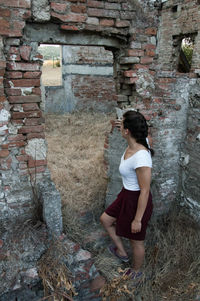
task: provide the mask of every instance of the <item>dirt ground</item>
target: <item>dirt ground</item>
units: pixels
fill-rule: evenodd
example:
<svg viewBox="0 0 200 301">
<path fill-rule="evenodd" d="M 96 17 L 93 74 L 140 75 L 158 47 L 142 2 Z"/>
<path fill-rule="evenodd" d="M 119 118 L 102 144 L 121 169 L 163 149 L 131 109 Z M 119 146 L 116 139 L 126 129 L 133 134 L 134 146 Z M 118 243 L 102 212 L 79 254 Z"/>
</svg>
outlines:
<svg viewBox="0 0 200 301">
<path fill-rule="evenodd" d="M 45 86 L 58 86 L 62 85 L 62 67 L 54 67 L 53 69 L 52 61 L 45 61 L 42 68 L 42 84 Z"/>
</svg>

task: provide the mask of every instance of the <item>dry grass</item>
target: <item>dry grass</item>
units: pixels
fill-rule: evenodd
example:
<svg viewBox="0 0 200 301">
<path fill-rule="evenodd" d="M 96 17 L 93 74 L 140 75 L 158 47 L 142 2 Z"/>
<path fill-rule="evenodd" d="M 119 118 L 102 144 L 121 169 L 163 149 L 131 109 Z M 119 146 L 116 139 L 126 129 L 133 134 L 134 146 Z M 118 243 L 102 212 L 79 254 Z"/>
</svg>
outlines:
<svg viewBox="0 0 200 301">
<path fill-rule="evenodd" d="M 200 295 L 200 230 L 194 222 L 183 212 L 179 208 L 174 206 L 173 210 L 168 215 L 151 224 L 147 238 L 146 247 L 146 258 L 144 268 L 145 281 L 143 281 L 137 289 L 130 290 L 123 278 L 118 271 L 119 267 L 126 268 L 126 265 L 122 265 L 117 261 L 106 251 L 97 253 L 95 257 L 95 265 L 106 278 L 108 282 L 101 292 L 106 300 L 129 300 L 133 293 L 137 295 L 139 291 L 143 301 L 195 301 L 194 296 Z M 63 202 L 63 211 L 65 230 L 70 238 L 77 240 L 81 243 L 87 233 L 80 223 L 80 213 L 91 209 L 98 214 L 102 212 L 107 182 L 103 156 L 103 146 L 106 132 L 110 129 L 109 121 L 114 116 L 107 116 L 100 114 L 77 114 L 59 116 L 53 115 L 47 116 L 46 128 L 47 138 L 49 149 L 48 155 L 49 167 L 51 171 L 52 178 L 61 194 Z"/>
<path fill-rule="evenodd" d="M 45 86 L 58 86 L 62 85 L 62 67 L 57 67 L 53 68 L 53 61 L 51 60 L 47 60 L 43 62 L 42 73 L 41 80 L 42 78 L 42 84 Z M 55 60 L 54 65 L 56 62 Z"/>
<path fill-rule="evenodd" d="M 39 275 L 42 280 L 43 285 L 44 289 L 44 293 L 45 297 L 40 300 L 42 300 L 73 301 L 73 297 L 76 293 L 72 284 L 72 278 L 71 273 L 62 259 L 66 256 L 68 252 L 67 248 L 59 240 L 51 241 L 51 244 L 49 248 L 41 258 L 38 264 L 38 269 Z"/>
<path fill-rule="evenodd" d="M 74 113 L 76 114 L 54 115 L 46 115 L 46 136 L 48 144 L 48 165 L 51 172 L 52 178 L 61 194 L 63 205 L 63 209 L 64 227 L 68 234 L 73 235 L 75 239 L 80 230 L 78 220 L 80 215 L 87 210 L 91 210 L 95 213 L 103 208 L 104 199 L 107 185 L 107 181 L 106 170 L 104 162 L 104 145 L 106 133 L 109 132 L 111 126 L 110 123 L 111 116 L 102 114 L 82 113 Z"/>
<path fill-rule="evenodd" d="M 99 254 L 96 258 L 95 263 L 97 267 L 103 274 L 107 278 L 108 282 L 102 289 L 102 295 L 106 301 L 132 300 L 130 298 L 134 296 L 133 301 L 137 300 L 138 294 L 140 297 L 138 300 L 149 301 L 195 301 L 200 300 L 200 230 L 194 222 L 190 220 L 188 216 L 177 208 L 172 212 L 167 217 L 161 217 L 158 221 L 153 223 L 150 230 L 146 244 L 146 257 L 143 270 L 144 276 L 138 286 L 132 287 L 129 279 L 119 274 L 119 269 L 128 267 L 126 263 L 122 265 L 107 253 Z"/>
</svg>

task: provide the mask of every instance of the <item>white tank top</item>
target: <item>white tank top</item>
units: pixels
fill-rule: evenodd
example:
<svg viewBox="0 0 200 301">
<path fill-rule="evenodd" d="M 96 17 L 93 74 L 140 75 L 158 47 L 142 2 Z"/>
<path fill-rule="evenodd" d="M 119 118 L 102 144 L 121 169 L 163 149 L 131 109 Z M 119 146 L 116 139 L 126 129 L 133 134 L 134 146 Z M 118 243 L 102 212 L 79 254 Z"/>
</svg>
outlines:
<svg viewBox="0 0 200 301">
<path fill-rule="evenodd" d="M 141 190 L 140 189 L 136 173 L 136 168 L 143 167 L 148 167 L 152 168 L 152 161 L 150 151 L 144 150 L 139 150 L 134 154 L 130 157 L 125 160 L 124 158 L 125 152 L 121 158 L 121 162 L 119 167 L 119 171 L 121 175 L 124 188 L 128 190 L 135 191 Z"/>
</svg>

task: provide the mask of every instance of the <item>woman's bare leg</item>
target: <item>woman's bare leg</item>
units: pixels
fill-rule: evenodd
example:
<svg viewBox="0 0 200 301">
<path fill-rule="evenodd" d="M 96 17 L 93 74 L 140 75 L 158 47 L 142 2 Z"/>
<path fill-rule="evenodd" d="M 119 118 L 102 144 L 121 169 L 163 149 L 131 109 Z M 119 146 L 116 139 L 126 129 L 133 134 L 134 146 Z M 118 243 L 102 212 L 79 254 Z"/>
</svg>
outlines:
<svg viewBox="0 0 200 301">
<path fill-rule="evenodd" d="M 122 242 L 119 236 L 116 235 L 116 233 L 114 223 L 116 220 L 116 218 L 110 216 L 104 212 L 101 216 L 100 219 L 101 222 L 104 227 L 107 231 L 109 235 L 113 241 L 117 248 L 117 251 L 118 255 L 123 256 L 127 256 L 127 254 L 125 250 Z"/>
<path fill-rule="evenodd" d="M 145 252 L 144 241 L 131 240 L 131 242 L 133 253 L 133 267 L 134 271 L 138 272 L 141 268 L 142 265 L 144 261 Z"/>
</svg>

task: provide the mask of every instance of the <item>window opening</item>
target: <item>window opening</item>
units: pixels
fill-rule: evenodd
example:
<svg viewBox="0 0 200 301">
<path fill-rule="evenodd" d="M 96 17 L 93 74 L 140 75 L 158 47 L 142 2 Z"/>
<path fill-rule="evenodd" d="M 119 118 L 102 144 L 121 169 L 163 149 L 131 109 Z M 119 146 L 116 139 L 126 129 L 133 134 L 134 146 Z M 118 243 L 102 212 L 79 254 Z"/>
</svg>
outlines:
<svg viewBox="0 0 200 301">
<path fill-rule="evenodd" d="M 43 61 L 44 59 L 42 70 L 42 74 L 41 78 L 42 82 L 42 85 L 47 86 L 61 86 L 62 84 L 62 69 L 61 46 L 59 45 L 45 44 L 41 44 L 39 48 L 38 46 L 38 50 L 43 56 Z"/>
<path fill-rule="evenodd" d="M 178 5 L 176 5 L 172 7 L 172 12 L 175 12 L 173 13 L 177 12 L 178 8 Z"/>
<path fill-rule="evenodd" d="M 193 34 L 186 36 L 181 39 L 180 40 L 180 50 L 178 64 L 177 70 L 182 73 L 186 73 L 190 72 L 192 61 L 193 51 L 194 47 L 195 35 Z"/>
</svg>

